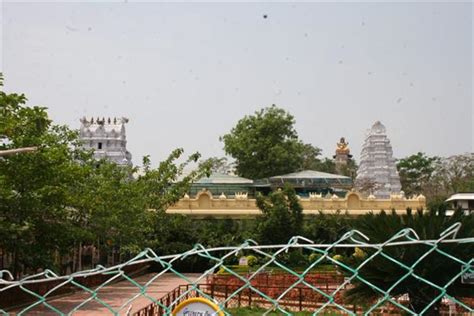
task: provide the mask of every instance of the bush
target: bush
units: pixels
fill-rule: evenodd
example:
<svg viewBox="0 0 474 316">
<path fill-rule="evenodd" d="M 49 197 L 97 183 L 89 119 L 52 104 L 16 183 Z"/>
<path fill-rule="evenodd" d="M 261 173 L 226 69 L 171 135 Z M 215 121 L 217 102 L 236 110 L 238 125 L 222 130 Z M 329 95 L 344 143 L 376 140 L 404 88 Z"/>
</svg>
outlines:
<svg viewBox="0 0 474 316">
<path fill-rule="evenodd" d="M 335 255 L 331 258 L 341 263 L 343 263 L 345 260 L 344 256 L 340 255 L 341 254 L 337 254 Z"/>
<path fill-rule="evenodd" d="M 322 255 L 318 253 L 313 253 L 309 255 L 308 259 L 309 263 L 312 263 L 318 260 L 322 257 Z"/>
<path fill-rule="evenodd" d="M 361 249 L 357 247 L 356 246 L 354 253 L 352 255 L 355 259 L 362 260 L 366 258 L 367 257 L 367 253 Z"/>
<path fill-rule="evenodd" d="M 257 257 L 253 256 L 254 255 L 250 255 L 245 258 L 247 258 L 247 262 L 248 266 L 252 267 L 256 265 L 258 262 L 258 261 Z"/>
</svg>

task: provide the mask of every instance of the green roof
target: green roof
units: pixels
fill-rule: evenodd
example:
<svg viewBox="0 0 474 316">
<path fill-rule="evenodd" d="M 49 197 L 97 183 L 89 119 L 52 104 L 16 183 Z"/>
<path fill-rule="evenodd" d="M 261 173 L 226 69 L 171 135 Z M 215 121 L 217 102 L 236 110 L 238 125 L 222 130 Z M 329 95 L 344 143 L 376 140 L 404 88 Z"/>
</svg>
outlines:
<svg viewBox="0 0 474 316">
<path fill-rule="evenodd" d="M 253 184 L 253 180 L 233 175 L 215 172 L 216 173 L 212 173 L 209 177 L 204 177 L 195 182 L 197 184 Z"/>
<path fill-rule="evenodd" d="M 340 179 L 347 179 L 351 180 L 351 178 L 345 176 L 316 171 L 312 170 L 303 170 L 303 171 L 276 176 L 270 177 L 270 180 L 287 179 Z"/>
</svg>

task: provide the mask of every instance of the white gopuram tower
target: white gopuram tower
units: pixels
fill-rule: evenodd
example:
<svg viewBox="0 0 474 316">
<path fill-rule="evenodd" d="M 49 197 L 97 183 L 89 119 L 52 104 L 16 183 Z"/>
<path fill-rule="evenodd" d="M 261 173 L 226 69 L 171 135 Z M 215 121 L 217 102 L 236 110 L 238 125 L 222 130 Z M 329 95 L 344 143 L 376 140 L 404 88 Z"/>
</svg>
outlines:
<svg viewBox="0 0 474 316">
<path fill-rule="evenodd" d="M 94 149 L 94 158 L 99 160 L 105 158 L 119 165 L 132 165 L 131 154 L 126 148 L 127 143 L 126 138 L 125 124 L 128 123 L 128 119 L 124 117 L 120 118 L 111 118 L 93 119 L 88 120 L 84 117 L 79 121 L 81 122 L 80 133 L 80 138 L 83 143 L 83 149 Z"/>
<path fill-rule="evenodd" d="M 387 137 L 385 126 L 378 120 L 368 132 L 362 148 L 359 168 L 357 173 L 356 182 L 357 189 L 364 191 L 363 186 L 371 183 L 371 193 L 377 198 L 385 199 L 390 198 L 391 194 L 400 194 L 401 188 L 400 178 L 397 170 L 392 148 L 390 141 Z"/>
</svg>

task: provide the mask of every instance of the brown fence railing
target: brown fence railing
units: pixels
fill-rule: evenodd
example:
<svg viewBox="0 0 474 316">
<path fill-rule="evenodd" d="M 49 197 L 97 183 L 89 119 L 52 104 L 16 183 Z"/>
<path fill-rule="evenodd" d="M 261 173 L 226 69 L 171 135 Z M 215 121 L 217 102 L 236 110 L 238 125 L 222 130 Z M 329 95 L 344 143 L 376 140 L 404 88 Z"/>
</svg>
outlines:
<svg viewBox="0 0 474 316">
<path fill-rule="evenodd" d="M 191 285 L 180 285 L 163 297 L 158 300 L 159 303 L 153 303 L 133 314 L 135 316 L 160 316 L 166 314 L 166 307 L 172 310 L 181 302 L 189 298 L 202 296 L 204 294 L 212 298 L 219 303 L 225 302 L 224 308 L 255 307 L 270 307 L 271 305 L 266 298 L 256 291 L 248 288 L 241 289 L 241 285 L 223 284 L 199 284 L 195 286 Z M 317 292 L 313 289 L 305 286 L 296 286 L 286 293 L 284 297 L 279 300 L 279 305 L 293 311 L 302 311 L 319 307 L 328 300 L 324 295 Z M 255 288 L 260 292 L 269 297 L 275 299 L 288 289 L 288 286 L 270 286 L 262 285 Z M 321 287 L 317 286 L 320 291 L 329 295 L 337 289 L 337 285 L 327 283 Z M 335 301 L 342 303 L 342 297 L 340 293 L 335 296 Z"/>
</svg>

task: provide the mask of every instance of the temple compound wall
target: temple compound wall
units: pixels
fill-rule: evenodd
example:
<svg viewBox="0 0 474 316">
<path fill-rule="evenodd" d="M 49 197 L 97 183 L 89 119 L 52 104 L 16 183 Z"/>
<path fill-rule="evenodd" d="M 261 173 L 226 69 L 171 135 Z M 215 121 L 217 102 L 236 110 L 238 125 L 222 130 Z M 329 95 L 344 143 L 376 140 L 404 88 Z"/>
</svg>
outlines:
<svg viewBox="0 0 474 316">
<path fill-rule="evenodd" d="M 350 191 L 342 198 L 335 195 L 329 198 L 318 194 L 312 194 L 307 198 L 300 198 L 300 202 L 303 208 L 303 214 L 308 215 L 318 214 L 321 212 L 329 214 L 334 214 L 340 212 L 344 213 L 346 212 L 350 215 L 363 215 L 371 212 L 378 213 L 382 210 L 390 212 L 394 210 L 399 214 L 405 214 L 407 208 L 414 210 L 426 208 L 426 198 L 422 195 L 410 198 L 400 195 L 393 194 L 387 199 L 378 199 L 372 195 L 364 199 L 358 192 Z M 236 193 L 233 198 L 227 198 L 223 193 L 219 196 L 214 196 L 207 190 L 202 190 L 193 199 L 186 195 L 174 205 L 168 208 L 167 214 L 180 214 L 194 216 L 200 218 L 211 216 L 215 218 L 223 217 L 238 218 L 255 217 L 261 215 L 261 211 L 257 208 L 255 199 L 251 198 L 245 193 Z"/>
</svg>

